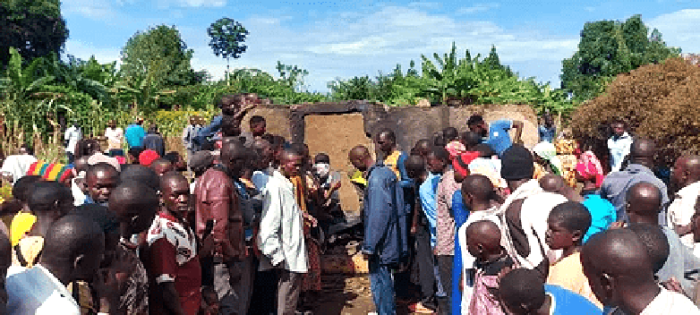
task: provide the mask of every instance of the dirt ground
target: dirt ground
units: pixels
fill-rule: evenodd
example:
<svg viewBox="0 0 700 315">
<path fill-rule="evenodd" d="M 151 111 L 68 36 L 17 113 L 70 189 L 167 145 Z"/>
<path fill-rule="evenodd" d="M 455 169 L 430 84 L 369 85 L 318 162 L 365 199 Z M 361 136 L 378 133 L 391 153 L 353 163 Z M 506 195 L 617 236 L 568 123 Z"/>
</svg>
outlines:
<svg viewBox="0 0 700 315">
<path fill-rule="evenodd" d="M 324 274 L 322 277 L 322 293 L 312 305 L 314 315 L 365 315 L 375 310 L 372 298 L 369 279 L 369 275 L 353 275 L 331 274 Z M 408 304 L 399 303 L 397 306 L 397 314 L 402 315 L 413 314 L 408 312 Z"/>
</svg>

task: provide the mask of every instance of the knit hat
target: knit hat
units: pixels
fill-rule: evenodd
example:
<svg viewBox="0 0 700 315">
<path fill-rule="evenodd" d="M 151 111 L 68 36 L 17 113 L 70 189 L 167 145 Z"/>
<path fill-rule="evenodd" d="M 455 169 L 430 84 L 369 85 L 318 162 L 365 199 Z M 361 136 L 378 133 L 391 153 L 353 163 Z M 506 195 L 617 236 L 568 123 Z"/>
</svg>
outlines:
<svg viewBox="0 0 700 315">
<path fill-rule="evenodd" d="M 139 161 L 140 165 L 142 165 L 148 167 L 152 164 L 152 162 L 160 158 L 159 154 L 156 151 L 149 149 L 142 151 L 139 156 Z"/>
<path fill-rule="evenodd" d="M 210 152 L 205 150 L 201 150 L 196 152 L 190 159 L 189 166 L 195 173 L 199 173 L 204 171 L 213 164 L 214 157 Z"/>
<path fill-rule="evenodd" d="M 47 163 L 40 161 L 38 161 L 30 165 L 26 175 L 36 175 L 41 176 L 44 180 L 51 181 L 56 181 L 62 184 L 68 177 L 72 175 L 72 168 L 66 165 L 60 164 L 55 164 Z"/>
<path fill-rule="evenodd" d="M 534 173 L 534 161 L 531 152 L 523 146 L 519 145 L 513 145 L 502 154 L 502 160 L 501 177 L 506 180 L 516 180 L 532 178 Z"/>
</svg>

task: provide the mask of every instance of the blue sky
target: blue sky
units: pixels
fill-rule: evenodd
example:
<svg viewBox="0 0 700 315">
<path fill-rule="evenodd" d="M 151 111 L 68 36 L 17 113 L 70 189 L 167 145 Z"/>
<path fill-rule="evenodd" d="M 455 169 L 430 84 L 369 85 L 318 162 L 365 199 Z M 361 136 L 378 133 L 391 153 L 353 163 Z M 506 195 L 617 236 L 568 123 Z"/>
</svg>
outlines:
<svg viewBox="0 0 700 315">
<path fill-rule="evenodd" d="M 376 76 L 379 72 L 388 73 L 400 62 L 405 70 L 411 60 L 420 61 L 420 54 L 446 53 L 454 40 L 461 56 L 466 48 L 473 54 L 487 54 L 492 44 L 496 46 L 502 63 L 509 65 L 523 77 L 536 77 L 538 81 L 558 84 L 562 58 L 570 57 L 575 52 L 579 39 L 579 34 L 585 22 L 601 20 L 622 20 L 639 13 L 648 26 L 658 28 L 669 45 L 682 48 L 685 53 L 700 53 L 700 3 L 691 0 L 589 1 L 540 1 L 512 0 L 496 2 L 440 1 L 386 1 L 348 0 L 326 1 L 319 0 L 251 1 L 216 0 L 63 0 L 62 8 L 70 33 L 64 52 L 86 59 L 93 55 L 101 62 L 118 61 L 121 48 L 134 33 L 161 24 L 177 26 L 186 44 L 195 51 L 192 65 L 196 70 L 205 69 L 215 77 L 222 77 L 226 68 L 225 60 L 214 55 L 208 44 L 207 27 L 218 18 L 229 17 L 241 22 L 249 31 L 248 50 L 241 58 L 231 62 L 231 68 L 257 68 L 276 75 L 275 66 L 278 60 L 286 64 L 297 65 L 309 71 L 306 83 L 310 90 L 325 92 L 327 81 L 359 75 Z"/>
</svg>

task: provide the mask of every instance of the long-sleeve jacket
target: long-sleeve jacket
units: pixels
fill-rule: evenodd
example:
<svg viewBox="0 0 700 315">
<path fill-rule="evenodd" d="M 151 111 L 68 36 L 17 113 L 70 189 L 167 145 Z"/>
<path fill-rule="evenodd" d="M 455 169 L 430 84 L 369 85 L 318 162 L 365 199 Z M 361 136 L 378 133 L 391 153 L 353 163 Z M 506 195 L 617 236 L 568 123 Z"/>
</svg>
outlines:
<svg viewBox="0 0 700 315">
<path fill-rule="evenodd" d="M 385 265 L 399 263 L 408 253 L 408 219 L 409 209 L 404 201 L 403 189 L 400 185 L 397 177 L 391 169 L 382 165 L 376 165 L 370 169 L 367 188 L 365 192 L 364 205 L 365 239 L 361 250 L 367 254 L 379 256 L 380 263 Z"/>
<path fill-rule="evenodd" d="M 258 246 L 264 257 L 261 262 L 261 269 L 268 269 L 274 266 L 296 273 L 307 273 L 308 265 L 305 241 L 303 230 L 303 219 L 301 210 L 296 202 L 293 184 L 279 172 L 275 170 L 262 191 L 263 197 L 263 207 L 257 241 Z"/>
<path fill-rule="evenodd" d="M 232 259 L 241 259 L 246 256 L 243 221 L 242 213 L 239 207 L 239 201 L 235 186 L 229 176 L 221 169 L 215 167 L 208 170 L 200 177 L 195 188 L 196 233 L 201 239 L 206 229 L 206 223 L 210 220 L 214 220 L 213 234 L 214 240 L 224 245 L 230 244 L 233 250 L 227 258 Z"/>
</svg>

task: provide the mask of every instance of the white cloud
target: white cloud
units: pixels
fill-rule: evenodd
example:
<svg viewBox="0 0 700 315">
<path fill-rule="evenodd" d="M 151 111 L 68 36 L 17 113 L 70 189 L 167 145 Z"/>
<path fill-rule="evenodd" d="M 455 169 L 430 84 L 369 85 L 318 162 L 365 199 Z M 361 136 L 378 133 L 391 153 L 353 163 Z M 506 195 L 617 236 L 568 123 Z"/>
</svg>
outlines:
<svg viewBox="0 0 700 315">
<path fill-rule="evenodd" d="M 492 9 L 498 8 L 500 5 L 497 3 L 491 3 L 485 4 L 481 3 L 483 4 L 476 4 L 472 6 L 468 7 L 463 7 L 457 10 L 457 14 L 460 15 L 466 15 L 475 13 L 488 11 Z"/>
<path fill-rule="evenodd" d="M 159 8 L 163 9 L 173 7 L 191 7 L 195 8 L 202 7 L 221 7 L 226 6 L 227 0 L 157 0 L 157 4 Z"/>
<path fill-rule="evenodd" d="M 75 14 L 97 20 L 101 20 L 111 18 L 115 15 L 115 10 L 110 0 L 64 0 L 62 3 L 62 10 L 68 15 Z"/>
<path fill-rule="evenodd" d="M 664 41 L 670 46 L 681 47 L 684 53 L 700 53 L 700 34 L 697 30 L 697 26 L 700 25 L 700 9 L 685 9 L 667 14 L 661 15 L 653 19 L 648 23 L 651 29 L 656 28 L 662 33 Z"/>
</svg>

